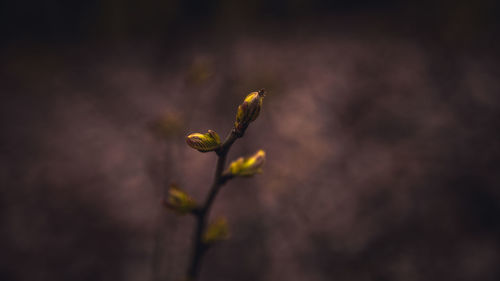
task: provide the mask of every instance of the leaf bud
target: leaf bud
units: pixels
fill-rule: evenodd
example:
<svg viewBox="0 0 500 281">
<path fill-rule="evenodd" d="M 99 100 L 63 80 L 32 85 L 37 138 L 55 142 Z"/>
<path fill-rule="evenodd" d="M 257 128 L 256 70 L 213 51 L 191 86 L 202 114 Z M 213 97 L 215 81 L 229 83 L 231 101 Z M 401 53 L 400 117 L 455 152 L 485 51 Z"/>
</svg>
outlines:
<svg viewBox="0 0 500 281">
<path fill-rule="evenodd" d="M 261 168 L 264 163 L 265 159 L 265 152 L 262 150 L 260 150 L 251 156 L 246 158 L 241 157 L 231 163 L 229 167 L 228 173 L 234 176 L 242 176 L 246 177 L 255 175 L 255 174 L 263 172 Z"/>
<path fill-rule="evenodd" d="M 208 132 L 204 134 L 198 133 L 193 133 L 187 136 L 186 139 L 186 143 L 191 147 L 201 152 L 207 152 L 216 150 L 220 147 L 220 143 L 221 144 L 219 135 L 214 131 L 210 130 L 208 130 Z"/>
<path fill-rule="evenodd" d="M 186 214 L 192 212 L 196 210 L 197 206 L 196 202 L 186 193 L 175 185 L 171 185 L 168 192 L 168 196 L 163 202 L 164 206 L 174 211 L 179 214 Z"/>
<path fill-rule="evenodd" d="M 205 232 L 203 236 L 203 242 L 206 244 L 212 244 L 212 243 L 221 241 L 226 240 L 229 236 L 229 231 L 227 221 L 225 218 L 219 218 L 210 224 Z"/>
<path fill-rule="evenodd" d="M 247 128 L 249 124 L 257 118 L 260 112 L 265 94 L 264 89 L 259 91 L 248 94 L 241 105 L 239 105 L 236 117 L 235 125 L 235 129 L 241 133 Z"/>
</svg>

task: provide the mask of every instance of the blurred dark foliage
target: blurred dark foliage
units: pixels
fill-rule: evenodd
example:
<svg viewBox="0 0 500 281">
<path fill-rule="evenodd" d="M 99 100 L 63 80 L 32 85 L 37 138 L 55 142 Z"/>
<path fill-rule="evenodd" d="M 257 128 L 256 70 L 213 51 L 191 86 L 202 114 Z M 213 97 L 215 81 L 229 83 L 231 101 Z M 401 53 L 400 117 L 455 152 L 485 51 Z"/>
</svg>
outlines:
<svg viewBox="0 0 500 281">
<path fill-rule="evenodd" d="M 160 200 L 168 183 L 176 182 L 201 201 L 207 190 L 215 158 L 189 149 L 184 142 L 185 134 L 213 129 L 222 135 L 231 128 L 238 103 L 248 92 L 265 87 L 268 92 L 260 118 L 249 128 L 246 138 L 236 143 L 229 159 L 265 148 L 269 159 L 260 177 L 228 183 L 215 204 L 214 215 L 227 215 L 233 237 L 212 250 L 203 267 L 201 280 L 499 280 L 500 240 L 500 124 L 500 72 L 498 68 L 499 2 L 490 0 L 387 1 L 328 1 L 324 0 L 216 1 L 61 1 L 1 1 L 0 6 L 0 105 L 1 125 L 0 156 L 0 280 L 181 280 L 187 258 L 193 222 L 190 218 L 177 217 L 161 208 Z"/>
</svg>

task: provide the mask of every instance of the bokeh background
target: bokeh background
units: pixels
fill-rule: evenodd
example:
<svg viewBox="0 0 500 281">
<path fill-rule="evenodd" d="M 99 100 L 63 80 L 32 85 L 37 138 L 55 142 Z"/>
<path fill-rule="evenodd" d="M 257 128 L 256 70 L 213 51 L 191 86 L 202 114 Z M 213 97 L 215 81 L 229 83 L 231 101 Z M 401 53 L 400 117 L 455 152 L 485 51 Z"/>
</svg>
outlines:
<svg viewBox="0 0 500 281">
<path fill-rule="evenodd" d="M 210 1 L 193 0 L 3 1 L 0 5 L 1 46 L 0 55 L 1 130 L 0 151 L 0 281 L 34 280 L 182 280 L 189 252 L 194 223 L 193 218 L 176 216 L 161 207 L 160 201 L 170 183 L 175 182 L 201 201 L 206 194 L 214 172 L 215 154 L 202 154 L 187 147 L 183 138 L 189 133 L 213 129 L 223 136 L 231 129 L 237 106 L 248 92 L 264 88 L 268 92 L 261 115 L 231 150 L 230 160 L 265 148 L 268 158 L 263 174 L 251 179 L 234 179 L 221 190 L 211 217 L 227 216 L 233 237 L 207 253 L 200 280 L 286 280 L 290 281 L 351 280 L 500 280 L 500 162 L 500 72 L 498 68 L 499 2 L 491 0 L 355 1 L 298 0 Z"/>
</svg>

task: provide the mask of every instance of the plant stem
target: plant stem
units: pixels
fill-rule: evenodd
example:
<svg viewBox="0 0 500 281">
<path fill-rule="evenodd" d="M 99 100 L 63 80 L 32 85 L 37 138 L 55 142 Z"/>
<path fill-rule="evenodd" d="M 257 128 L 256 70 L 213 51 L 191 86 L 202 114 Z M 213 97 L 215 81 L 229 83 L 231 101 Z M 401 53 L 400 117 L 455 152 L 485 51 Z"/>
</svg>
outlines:
<svg viewBox="0 0 500 281">
<path fill-rule="evenodd" d="M 203 241 L 203 234 L 205 231 L 207 221 L 211 207 L 221 187 L 231 177 L 223 174 L 227 154 L 231 146 L 237 139 L 244 134 L 233 129 L 227 137 L 222 145 L 216 152 L 218 158 L 213 182 L 208 195 L 204 204 L 195 214 L 196 220 L 196 228 L 194 237 L 193 250 L 190 263 L 187 271 L 188 281 L 195 281 L 198 277 L 203 256 L 207 249 L 207 245 Z"/>
</svg>

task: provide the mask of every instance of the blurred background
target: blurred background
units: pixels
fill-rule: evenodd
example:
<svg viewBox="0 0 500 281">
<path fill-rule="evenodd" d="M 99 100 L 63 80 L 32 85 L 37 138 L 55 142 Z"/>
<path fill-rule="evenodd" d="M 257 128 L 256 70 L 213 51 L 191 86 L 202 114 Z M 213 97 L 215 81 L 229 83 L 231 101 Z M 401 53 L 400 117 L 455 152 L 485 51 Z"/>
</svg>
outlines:
<svg viewBox="0 0 500 281">
<path fill-rule="evenodd" d="M 226 185 L 218 197 L 210 217 L 227 216 L 232 237 L 206 254 L 200 280 L 286 280 L 290 281 L 351 280 L 500 280 L 500 166 L 500 87 L 498 63 L 500 4 L 492 0 L 355 1 L 297 0 L 212 1 L 190 0 L 95 1 L 25 0 L 0 2 L 0 112 L 1 116 L 0 167 L 0 281 L 34 280 L 182 280 L 189 254 L 195 219 L 177 216 L 162 208 L 160 201 L 170 183 L 175 182 L 200 202 L 205 197 L 214 172 L 215 154 L 202 154 L 185 145 L 186 134 L 213 129 L 223 136 L 232 128 L 237 106 L 249 92 L 264 88 L 268 91 L 261 115 L 233 147 L 228 160 L 265 148 L 268 158 L 263 174 L 251 179 L 234 179 Z"/>
</svg>

